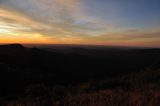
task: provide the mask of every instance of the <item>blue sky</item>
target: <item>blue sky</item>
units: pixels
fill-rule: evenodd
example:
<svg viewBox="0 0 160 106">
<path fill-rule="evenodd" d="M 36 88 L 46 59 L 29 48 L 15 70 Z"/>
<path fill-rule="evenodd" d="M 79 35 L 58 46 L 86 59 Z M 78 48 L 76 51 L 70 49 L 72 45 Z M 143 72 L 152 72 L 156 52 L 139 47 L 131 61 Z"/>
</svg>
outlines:
<svg viewBox="0 0 160 106">
<path fill-rule="evenodd" d="M 66 44 L 83 44 L 104 45 L 145 46 L 160 47 L 160 0 L 0 0 L 0 36 L 1 38 L 0 43 L 33 43 Z"/>
<path fill-rule="evenodd" d="M 130 27 L 143 28 L 150 27 L 154 26 L 156 20 L 159 21 L 160 19 L 160 1 L 158 0 L 85 0 L 86 2 L 85 6 L 84 6 L 88 14 L 99 17 L 103 18 L 102 19 L 117 23 L 119 26 Z M 148 23 L 149 25 L 146 24 Z"/>
</svg>

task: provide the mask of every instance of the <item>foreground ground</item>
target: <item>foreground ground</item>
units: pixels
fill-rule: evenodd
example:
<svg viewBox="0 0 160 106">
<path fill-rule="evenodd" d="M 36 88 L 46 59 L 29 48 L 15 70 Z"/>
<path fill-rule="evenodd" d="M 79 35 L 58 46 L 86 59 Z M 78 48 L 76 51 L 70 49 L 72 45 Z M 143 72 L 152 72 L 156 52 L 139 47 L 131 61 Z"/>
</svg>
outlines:
<svg viewBox="0 0 160 106">
<path fill-rule="evenodd" d="M 92 81 L 80 84 L 81 85 L 71 86 L 60 86 L 48 87 L 42 84 L 40 85 L 35 85 L 31 86 L 26 90 L 26 94 L 25 96 L 14 99 L 6 100 L 8 101 L 3 102 L 3 106 L 159 106 L 160 104 L 160 74 L 160 70 L 147 70 L 137 73 L 131 74 L 124 76 L 101 81 Z"/>
<path fill-rule="evenodd" d="M 62 47 L 61 49 L 53 48 L 28 48 L 23 46 L 19 44 L 15 44 L 11 45 L 0 45 L 0 102 L 0 106 L 159 106 L 160 104 L 160 49 L 156 49 L 150 48 L 151 49 L 141 48 L 123 48 L 105 47 L 99 48 L 96 47 L 88 48 L 88 46 L 82 47 L 77 47 L 66 48 Z"/>
</svg>

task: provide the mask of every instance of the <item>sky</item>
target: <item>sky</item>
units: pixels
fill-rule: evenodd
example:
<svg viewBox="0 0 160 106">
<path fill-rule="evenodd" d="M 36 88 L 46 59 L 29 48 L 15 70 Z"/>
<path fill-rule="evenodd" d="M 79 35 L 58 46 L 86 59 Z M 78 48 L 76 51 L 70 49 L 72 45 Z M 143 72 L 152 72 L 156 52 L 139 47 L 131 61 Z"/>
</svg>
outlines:
<svg viewBox="0 0 160 106">
<path fill-rule="evenodd" d="M 35 44 L 81 44 L 98 45 L 135 46 L 156 47 L 160 47 L 160 0 L 0 0 L 0 43 L 12 43 Z"/>
</svg>

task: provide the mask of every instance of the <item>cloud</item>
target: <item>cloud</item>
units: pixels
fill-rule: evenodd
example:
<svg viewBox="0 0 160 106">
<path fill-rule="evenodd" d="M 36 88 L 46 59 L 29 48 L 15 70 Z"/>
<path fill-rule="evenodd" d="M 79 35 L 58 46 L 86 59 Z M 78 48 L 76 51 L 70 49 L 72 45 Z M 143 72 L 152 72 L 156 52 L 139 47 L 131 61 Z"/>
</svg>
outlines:
<svg viewBox="0 0 160 106">
<path fill-rule="evenodd" d="M 126 40 L 128 41 L 143 40 L 159 39 L 160 39 L 160 28 L 153 28 L 149 29 L 141 30 L 134 29 L 124 30 L 116 32 L 111 32 L 101 35 L 98 36 L 98 38 L 103 39 L 107 40 L 106 41 L 110 40 L 113 41 L 111 40 L 115 41 L 117 40 L 122 41 Z"/>
<path fill-rule="evenodd" d="M 0 0 L 0 37 L 6 39 L 9 37 L 15 40 L 16 38 L 20 40 L 20 39 L 24 40 L 27 39 L 33 42 L 34 41 L 38 42 L 39 40 L 44 43 L 68 43 L 91 44 L 128 44 L 129 41 L 132 45 L 133 43 L 142 44 L 140 42 L 147 44 L 157 42 L 160 40 L 160 28 L 150 28 L 146 30 L 140 29 L 130 29 L 119 26 L 113 25 L 115 22 L 103 19 L 99 19 L 99 16 L 94 17 L 87 14 L 83 6 L 83 0 Z"/>
<path fill-rule="evenodd" d="M 31 0 L 7 0 L 5 1 L 3 0 L 3 3 L 1 3 L 1 10 L 8 12 L 9 13 L 4 13 L 5 15 L 5 21 L 8 21 L 9 24 L 10 23 L 16 23 L 21 24 L 28 27 L 34 32 L 39 33 L 45 36 L 63 36 L 67 35 L 78 36 L 86 36 L 91 35 L 91 36 L 99 32 L 105 28 L 101 26 L 100 26 L 95 20 L 86 15 L 84 11 L 81 10 L 80 0 Z M 18 17 L 14 16 L 14 14 L 18 15 Z M 9 23 L 9 19 L 11 21 L 12 19 L 12 22 L 10 22 Z M 23 18 L 24 20 L 21 19 Z"/>
</svg>

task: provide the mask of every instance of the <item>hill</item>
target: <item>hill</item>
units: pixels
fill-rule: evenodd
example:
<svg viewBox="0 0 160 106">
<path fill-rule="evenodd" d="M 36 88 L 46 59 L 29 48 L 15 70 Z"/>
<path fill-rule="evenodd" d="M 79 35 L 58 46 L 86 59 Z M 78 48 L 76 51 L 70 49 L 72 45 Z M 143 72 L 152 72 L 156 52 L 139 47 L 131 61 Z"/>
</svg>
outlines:
<svg viewBox="0 0 160 106">
<path fill-rule="evenodd" d="M 98 95 L 99 91 L 106 90 L 106 89 L 113 90 L 119 88 L 123 91 L 123 93 L 136 87 L 139 89 L 152 86 L 150 85 L 150 82 L 154 82 L 153 86 L 158 86 L 159 82 L 159 71 L 154 71 L 160 69 L 160 49 L 136 48 L 105 48 L 97 49 L 99 48 L 77 47 L 71 48 L 58 50 L 57 48 L 31 48 L 25 47 L 19 44 L 14 44 L 10 45 L 0 45 L 0 80 L 2 85 L 0 89 L 1 96 L 0 94 L 1 101 L 8 100 L 14 100 L 18 98 L 22 98 L 26 95 L 42 95 L 43 90 L 48 98 L 47 89 L 55 89 L 54 93 L 56 93 L 58 99 L 57 91 L 58 92 L 62 90 L 62 95 L 65 88 L 70 90 L 65 92 L 74 92 L 73 94 L 77 92 L 89 93 Z M 151 71 L 143 71 L 149 69 Z M 83 89 L 82 91 L 78 91 L 79 89 Z M 143 78 L 146 83 L 143 83 Z M 80 84 L 84 82 L 86 84 Z M 56 86 L 60 84 L 62 86 Z M 32 92 L 27 94 L 26 92 Z M 31 94 L 36 91 L 36 93 Z M 88 95 L 87 93 L 83 95 Z M 142 80 L 142 84 L 140 83 Z M 159 88 L 160 87 L 154 87 Z"/>
<path fill-rule="evenodd" d="M 118 77 L 112 79 L 100 81 L 92 81 L 80 84 L 76 86 L 46 86 L 42 84 L 38 85 L 33 85 L 29 87 L 28 88 L 26 93 L 27 95 L 23 97 L 16 99 L 9 100 L 2 103 L 6 106 L 14 105 L 15 106 L 20 106 L 18 105 L 25 106 L 23 105 L 36 106 L 68 106 L 122 106 L 120 105 L 127 106 L 159 106 L 160 104 L 159 100 L 160 94 L 160 78 L 159 80 L 160 74 L 160 70 L 145 70 L 140 72 L 119 77 Z"/>
</svg>

